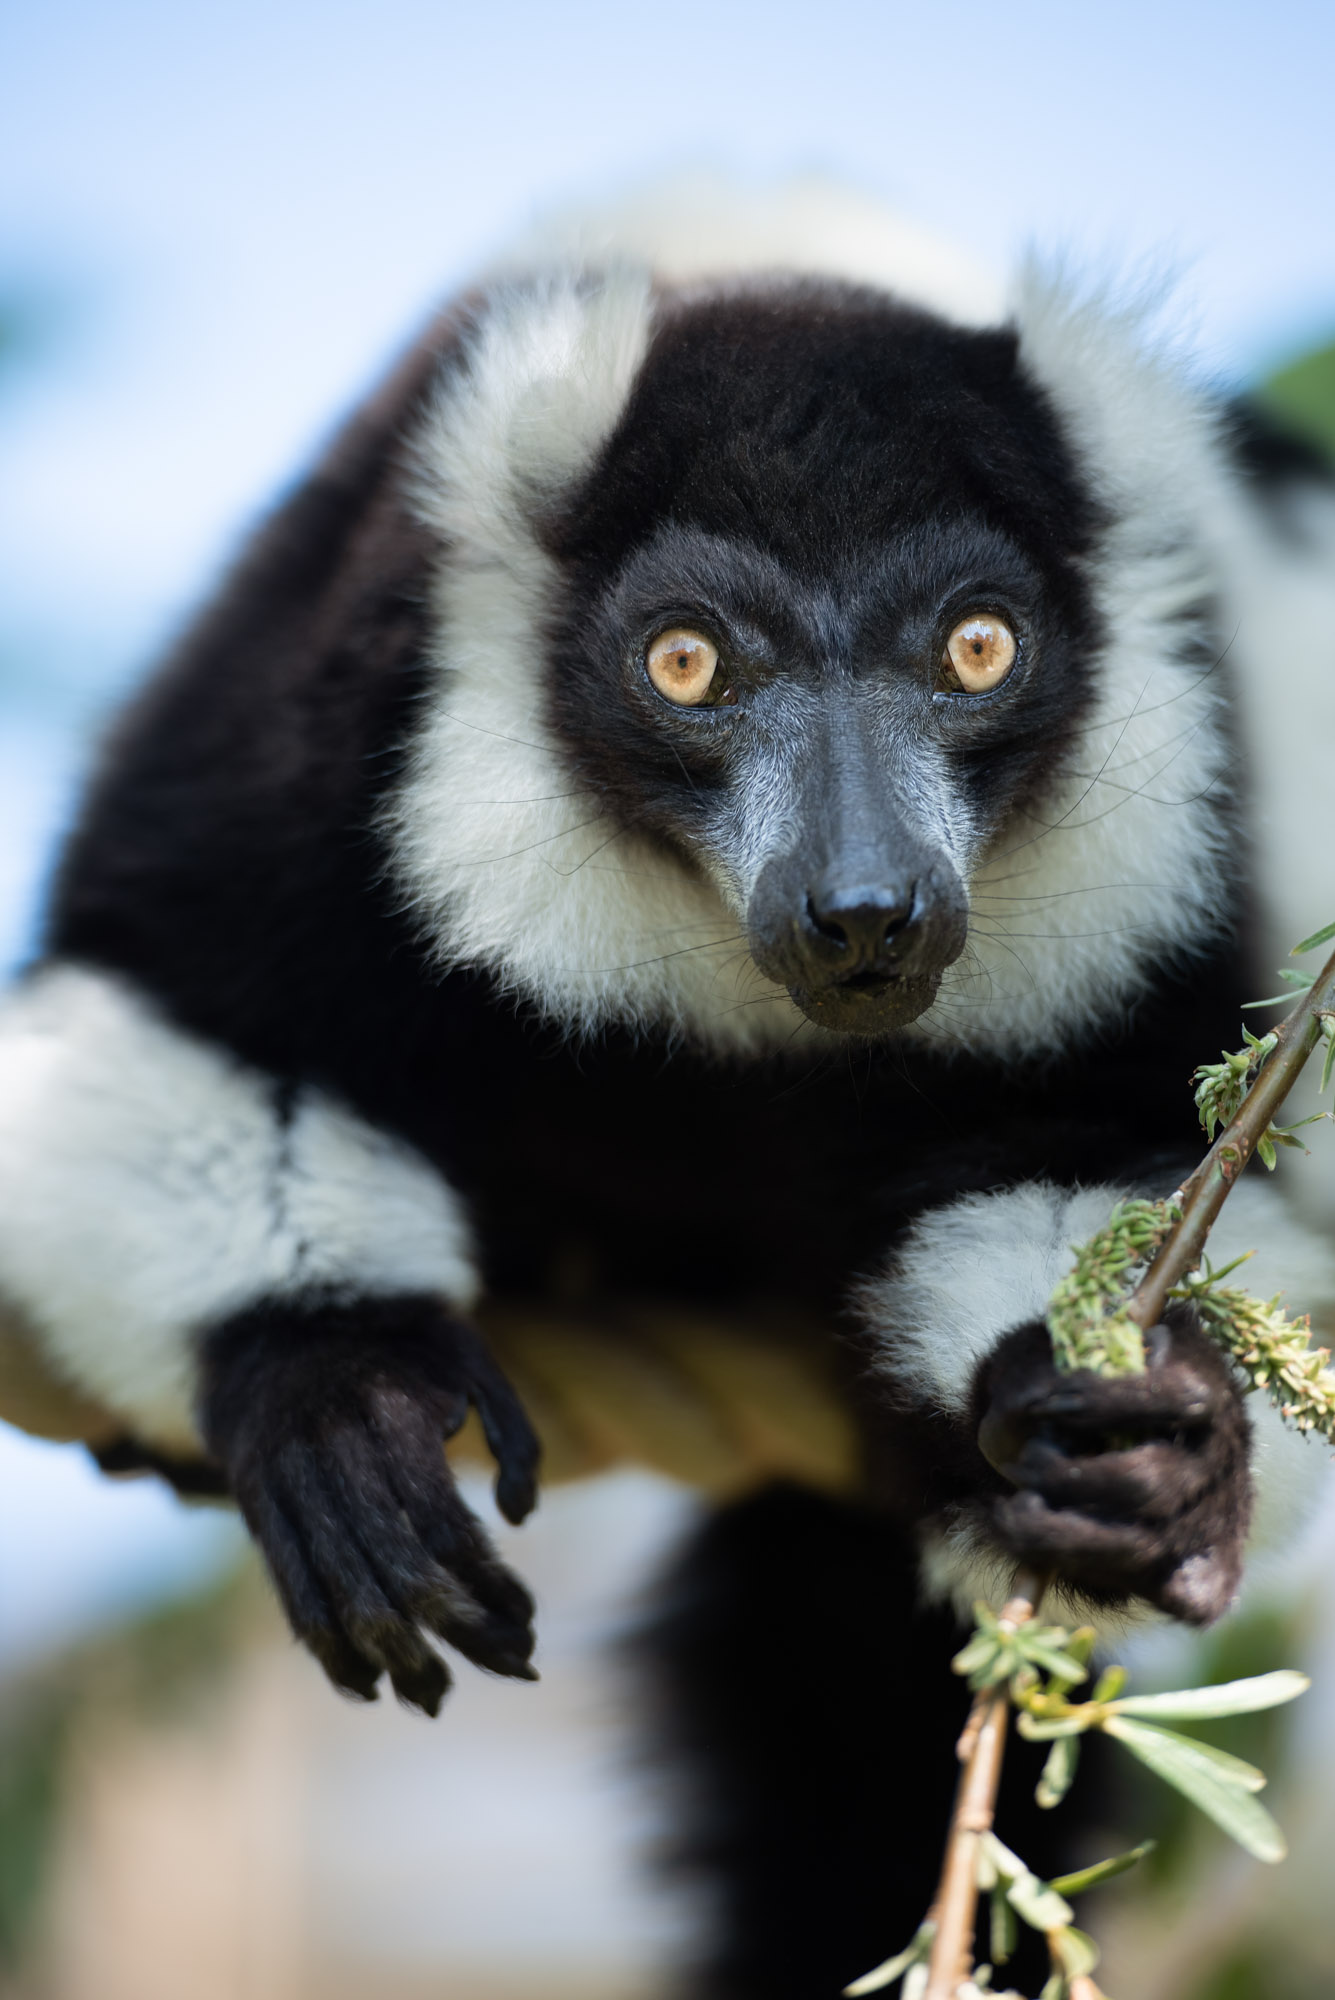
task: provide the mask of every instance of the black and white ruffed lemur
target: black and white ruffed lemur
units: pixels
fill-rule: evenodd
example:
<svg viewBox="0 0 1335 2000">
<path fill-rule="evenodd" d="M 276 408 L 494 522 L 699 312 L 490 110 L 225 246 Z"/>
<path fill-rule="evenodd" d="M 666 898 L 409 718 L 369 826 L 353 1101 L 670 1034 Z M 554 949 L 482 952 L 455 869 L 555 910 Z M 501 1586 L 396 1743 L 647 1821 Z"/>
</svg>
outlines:
<svg viewBox="0 0 1335 2000">
<path fill-rule="evenodd" d="M 1199 1153 L 1188 1072 L 1238 1036 L 1239 1002 L 1273 986 L 1273 955 L 1332 914 L 1323 773 L 1335 744 L 1335 494 L 1319 465 L 1150 347 L 1134 319 L 1031 272 L 1006 296 L 860 203 L 805 194 L 752 209 L 633 213 L 495 274 L 440 316 L 276 512 L 107 742 L 57 873 L 42 951 L 0 1010 L 0 1283 L 10 1351 L 71 1398 L 108 1469 L 145 1465 L 235 1497 L 297 1633 L 341 1690 L 437 1708 L 449 1678 L 437 1639 L 489 1670 L 529 1676 L 532 1602 L 459 1497 L 441 1445 L 476 1410 L 511 1522 L 534 1506 L 540 1451 L 529 1413 L 485 1332 L 491 1308 L 538 1316 L 555 1297 L 633 1351 L 645 1306 L 701 1328 L 781 1324 L 826 1374 L 858 1439 L 858 1477 L 842 1496 L 777 1482 L 719 1507 L 678 1562 L 649 1651 L 687 1789 L 682 1851 L 720 1885 L 706 1990 L 725 1996 L 827 1995 L 907 1936 L 929 1898 L 959 1713 L 953 1604 L 1032 1561 L 1101 1607 L 1142 1603 L 1205 1624 L 1232 1602 L 1249 1534 L 1283 1538 L 1322 1460 L 1254 1407 L 1185 1310 L 1154 1332 L 1150 1372 L 1129 1384 L 1053 1375 L 1041 1313 L 1075 1243 L 1129 1190 L 1168 1191 Z M 1258 1175 L 1230 1201 L 1219 1249 L 1259 1246 L 1255 1283 L 1310 1308 L 1335 1299 L 1328 1182 L 1290 1196 Z M 978 1449 L 988 1412 L 1012 1440 L 1003 1474 Z M 883 1720 L 911 1683 L 917 1719 L 908 1745 Z"/>
</svg>

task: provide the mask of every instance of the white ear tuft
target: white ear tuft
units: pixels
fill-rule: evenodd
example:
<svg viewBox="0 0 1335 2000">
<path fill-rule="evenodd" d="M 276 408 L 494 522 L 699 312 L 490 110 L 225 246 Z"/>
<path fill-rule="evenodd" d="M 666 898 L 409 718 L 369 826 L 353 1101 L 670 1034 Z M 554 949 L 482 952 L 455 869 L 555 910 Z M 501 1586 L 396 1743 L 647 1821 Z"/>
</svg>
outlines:
<svg viewBox="0 0 1335 2000">
<path fill-rule="evenodd" d="M 417 500 L 422 515 L 465 555 L 486 561 L 528 539 L 532 524 L 562 491 L 586 472 L 621 415 L 649 341 L 651 310 L 650 285 L 645 272 L 622 269 L 598 280 L 565 273 L 522 288 L 504 288 L 488 301 L 459 371 L 448 374 L 419 440 Z"/>
<path fill-rule="evenodd" d="M 1198 538 L 1204 509 L 1223 504 L 1233 476 L 1221 448 L 1218 400 L 1194 382 L 1186 359 L 1154 332 L 1162 289 L 1144 285 L 1129 298 L 1115 297 L 1109 288 L 1080 290 L 1065 271 L 1044 266 L 1032 258 L 1020 268 L 1013 290 L 1012 317 L 1020 337 L 1021 360 L 1052 401 L 1085 478 L 1115 517 L 1148 517 L 1159 532 L 1171 520 L 1176 531 Z"/>
</svg>

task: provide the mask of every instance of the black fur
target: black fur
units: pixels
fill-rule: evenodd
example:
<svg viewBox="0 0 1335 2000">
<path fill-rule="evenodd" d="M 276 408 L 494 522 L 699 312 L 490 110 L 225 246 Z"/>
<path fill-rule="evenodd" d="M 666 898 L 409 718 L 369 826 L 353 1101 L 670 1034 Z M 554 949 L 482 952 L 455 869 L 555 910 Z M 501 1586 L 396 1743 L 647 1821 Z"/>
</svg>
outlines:
<svg viewBox="0 0 1335 2000">
<path fill-rule="evenodd" d="M 402 443 L 434 371 L 459 365 L 454 323 L 441 323 L 270 525 L 219 601 L 131 712 L 110 745 L 59 873 L 46 950 L 128 978 L 179 1024 L 270 1074 L 281 1097 L 318 1085 L 421 1150 L 469 1204 L 490 1288 L 512 1299 L 544 1295 L 576 1252 L 598 1293 L 807 1309 L 821 1339 L 840 1341 L 849 1286 L 932 1203 L 1041 1176 L 1172 1186 L 1197 1137 L 1185 1077 L 1202 1052 L 1232 1041 L 1244 988 L 1242 860 L 1225 935 L 1188 965 L 1167 965 L 1133 1017 L 1069 1053 L 1004 1068 L 951 1051 L 836 1041 L 809 1065 L 725 1065 L 613 1031 L 582 1048 L 499 999 L 484 972 L 440 972 L 393 884 L 380 818 L 418 724 L 434 541 L 411 512 Z M 789 763 L 815 853 L 911 854 L 919 931 L 901 971 L 925 991 L 957 946 L 960 911 L 911 788 L 853 782 L 853 766 L 892 738 L 901 764 L 927 745 L 984 822 L 1035 808 L 1089 706 L 1101 639 L 1082 566 L 1105 524 L 1009 334 L 964 333 L 868 294 L 831 285 L 669 308 L 623 419 L 582 488 L 543 516 L 542 533 L 565 582 L 549 635 L 550 715 L 573 772 L 611 814 L 686 859 L 717 798 L 761 740 Z M 1143 1593 L 1185 1616 L 1213 1616 L 1231 1591 L 1248 1502 L 1246 1429 L 1226 1367 L 1176 1325 L 1165 1357 L 1132 1392 L 1053 1379 L 1037 1333 L 1022 1327 L 996 1353 L 967 1422 L 867 1392 L 863 1356 L 842 1346 L 868 1458 L 865 1509 L 781 1493 L 716 1523 L 674 1585 L 676 1609 L 658 1644 L 663 1680 L 690 1709 L 684 1742 L 722 1789 L 691 1838 L 728 1878 L 729 1937 L 712 1973 L 718 1994 L 824 1995 L 905 1938 L 923 1911 L 950 1775 L 940 1764 L 960 1699 L 942 1664 L 956 1637 L 945 1614 L 913 1617 L 912 1535 L 928 1515 L 980 1509 L 1002 1545 L 1115 1597 Z M 531 1503 L 535 1448 L 524 1417 L 474 1336 L 429 1299 L 260 1302 L 206 1339 L 203 1415 L 210 1451 L 264 1550 L 294 1626 L 341 1688 L 366 1697 L 384 1672 L 404 1698 L 434 1713 L 449 1676 L 423 1629 L 500 1672 L 527 1672 L 530 1605 L 455 1496 L 439 1448 L 475 1402 L 499 1463 L 502 1507 L 517 1520 Z M 641 672 L 645 639 L 687 612 L 716 637 L 737 679 L 738 702 L 703 713 L 669 713 Z M 952 618 L 982 600 L 1008 616 L 1021 650 L 1007 701 L 954 702 L 931 678 Z M 820 1005 L 815 947 L 792 936 L 818 862 L 806 856 L 758 891 L 749 945 L 806 1004 Z M 922 1709 L 923 1766 L 900 1766 L 881 1718 L 909 1693 Z M 1183 630 L 1184 661 L 1211 642 L 1205 614 Z M 1015 1492 L 978 1448 L 982 1417 Z"/>
<path fill-rule="evenodd" d="M 1173 1307 L 1168 1321 L 1146 1336 L 1148 1364 L 1145 1374 L 1108 1380 L 1085 1372 L 1058 1373 L 1044 1324 L 1017 1329 L 995 1349 L 980 1372 L 974 1404 L 979 1446 L 1006 1483 L 991 1505 L 993 1533 L 1018 1559 L 1104 1600 L 1125 1599 L 1128 1586 L 1178 1619 L 1205 1625 L 1222 1615 L 1237 1594 L 1252 1503 L 1248 1423 L 1239 1380 L 1220 1348 L 1201 1331 L 1193 1308 Z"/>
<path fill-rule="evenodd" d="M 916 1611 L 917 1571 L 914 1545 L 876 1511 L 779 1485 L 724 1511 L 704 1527 L 665 1580 L 658 1617 L 638 1641 L 643 1670 L 657 1697 L 655 1750 L 679 1823 L 666 1861 L 722 1894 L 720 1919 L 699 1972 L 701 1993 L 715 2000 L 833 2000 L 843 1986 L 909 1942 L 933 1898 L 952 1793 L 955 1745 L 969 1699 L 947 1664 L 961 1639 L 949 1613 Z M 1040 1764 L 1029 1746 L 1015 1745 L 1004 1777 L 999 1812 L 1006 1839 L 1040 1872 L 1070 1864 L 1071 1819 L 1038 1811 L 1032 1798 Z M 1031 1991 L 1047 1972 L 1046 1957 L 1024 1944 L 1005 1977 Z"/>
<path fill-rule="evenodd" d="M 268 1563 L 294 1629 L 343 1691 L 371 1700 L 383 1673 L 401 1698 L 434 1715 L 449 1684 L 449 1672 L 419 1628 L 443 1637 L 472 1661 L 498 1672 L 531 1679 L 532 1599 L 492 1554 L 473 1515 L 458 1497 L 441 1449 L 475 1405 L 499 1469 L 496 1500 L 508 1520 L 521 1521 L 535 1504 L 538 1445 L 525 1414 L 475 1331 L 450 1320 L 435 1298 L 405 1297 L 356 1302 L 311 1298 L 298 1307 L 263 1306 L 232 1318 L 204 1346 L 204 1434 Z"/>
</svg>

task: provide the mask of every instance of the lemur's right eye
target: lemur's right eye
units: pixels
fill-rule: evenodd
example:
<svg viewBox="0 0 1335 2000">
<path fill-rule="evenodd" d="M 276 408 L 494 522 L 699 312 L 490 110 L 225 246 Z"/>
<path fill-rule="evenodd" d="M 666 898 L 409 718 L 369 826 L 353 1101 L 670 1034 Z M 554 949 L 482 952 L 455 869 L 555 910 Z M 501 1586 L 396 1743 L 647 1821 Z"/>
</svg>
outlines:
<svg viewBox="0 0 1335 2000">
<path fill-rule="evenodd" d="M 947 689 L 954 688 L 966 693 L 984 693 L 999 685 L 1009 673 L 1016 659 L 1017 645 L 1015 635 L 1003 619 L 992 613 L 974 613 L 958 623 L 949 635 L 941 663 L 941 683 Z"/>
<path fill-rule="evenodd" d="M 652 640 L 646 655 L 646 667 L 650 680 L 663 696 L 676 705 L 693 706 L 703 703 L 711 695 L 719 661 L 718 649 L 702 634 L 686 629 L 671 629 Z"/>
</svg>

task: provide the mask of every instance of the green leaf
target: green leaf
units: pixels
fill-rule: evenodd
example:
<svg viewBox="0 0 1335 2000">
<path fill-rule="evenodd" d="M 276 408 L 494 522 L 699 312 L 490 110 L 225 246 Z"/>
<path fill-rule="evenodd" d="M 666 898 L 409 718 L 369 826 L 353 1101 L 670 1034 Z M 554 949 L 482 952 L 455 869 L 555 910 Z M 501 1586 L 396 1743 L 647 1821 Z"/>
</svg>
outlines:
<svg viewBox="0 0 1335 2000">
<path fill-rule="evenodd" d="M 1335 1015 L 1327 1014 L 1322 1017 L 1324 1035 L 1326 1043 L 1326 1050 L 1318 1090 L 1323 1095 L 1330 1082 L 1332 1071 L 1335 1067 Z"/>
<path fill-rule="evenodd" d="M 1036 1802 L 1040 1808 L 1049 1809 L 1059 1804 L 1069 1789 L 1073 1781 L 1078 1763 L 1080 1746 L 1076 1737 L 1068 1735 L 1054 1741 L 1035 1792 Z"/>
<path fill-rule="evenodd" d="M 1278 974 L 1289 990 L 1277 995 L 1243 1004 L 1242 1011 L 1253 1010 L 1276 1004 L 1293 1005 L 1295 992 L 1308 991 L 1315 983 L 1316 974 L 1302 970 L 1290 968 L 1280 968 Z"/>
<path fill-rule="evenodd" d="M 1099 1948 L 1092 1937 L 1070 1924 L 1052 1934 L 1049 1940 L 1050 1947 L 1068 1978 L 1092 1974 L 1099 1961 L 1100 1955 Z"/>
<path fill-rule="evenodd" d="M 995 1833 L 989 1831 L 979 1834 L 976 1849 L 977 1860 L 976 1867 L 980 1886 L 990 1889 L 998 1877 L 1013 1880 L 1032 1873 L 1020 1857 L 1005 1845 Z"/>
<path fill-rule="evenodd" d="M 925 1921 L 919 1928 L 909 1946 L 903 1951 L 845 1987 L 842 1992 L 851 2000 L 858 2000 L 860 1996 L 876 1991 L 898 1979 L 914 1965 L 925 1963 L 929 1956 L 936 1929 L 935 1922 Z"/>
<path fill-rule="evenodd" d="M 1260 1792 L 1267 1782 L 1265 1774 L 1253 1765 L 1215 1746 L 1170 1729 L 1158 1722 L 1134 1725 L 1151 1728 L 1158 1734 L 1171 1740 L 1186 1760 L 1212 1772 L 1219 1781 L 1250 1793 Z"/>
<path fill-rule="evenodd" d="M 1067 1685 L 1073 1685 L 1088 1678 L 1086 1666 L 1042 1634 L 1027 1635 L 1022 1629 L 1017 1635 L 1017 1643 L 1025 1659 Z"/>
<path fill-rule="evenodd" d="M 1132 1850 L 1081 1870 L 1053 1879 L 1049 1886 L 1067 1898 L 1080 1895 L 1089 1889 L 1130 1869 L 1153 1850 L 1157 1844 L 1149 1839 Z"/>
<path fill-rule="evenodd" d="M 1092 1702 L 1101 1703 L 1112 1701 L 1120 1695 L 1128 1677 L 1128 1671 L 1123 1665 L 1109 1665 L 1101 1674 L 1091 1695 Z"/>
<path fill-rule="evenodd" d="M 1278 1826 L 1258 1800 L 1236 1779 L 1221 1775 L 1218 1760 L 1224 1753 L 1201 1754 L 1205 1747 L 1157 1724 L 1113 1714 L 1104 1723 L 1105 1732 L 1123 1743 L 1141 1762 L 1185 1796 L 1250 1853 L 1271 1864 L 1283 1859 L 1288 1849 Z"/>
<path fill-rule="evenodd" d="M 951 1660 L 952 1671 L 961 1675 L 969 1675 L 990 1663 L 997 1653 L 1000 1643 L 993 1635 L 977 1632 Z"/>
<path fill-rule="evenodd" d="M 1335 922 L 1332 922 L 1294 947 L 1290 956 L 1302 955 L 1335 938 Z"/>
<path fill-rule="evenodd" d="M 1100 1718 L 1094 1713 L 1078 1713 L 1072 1716 L 1036 1717 L 1023 1710 L 1018 1713 L 1016 1720 L 1018 1732 L 1026 1740 L 1038 1742 L 1074 1737 L 1093 1727 L 1100 1726 Z"/>
<path fill-rule="evenodd" d="M 989 1946 L 993 1964 L 1004 1964 L 1014 1952 L 1018 1938 L 1018 1927 L 1015 1915 L 1004 1891 L 997 1887 L 990 1895 L 990 1933 Z"/>
<path fill-rule="evenodd" d="M 1047 1932 L 1071 1921 L 1073 1912 L 1063 1898 L 1033 1874 L 1027 1871 L 1024 1875 L 1011 1882 L 1006 1893 L 1011 1904 L 1021 1917 L 1034 1928 Z"/>
<path fill-rule="evenodd" d="M 1084 1625 L 1072 1632 L 1064 1649 L 1072 1658 L 1078 1660 L 1087 1667 L 1097 1642 L 1098 1637 L 1097 1628 L 1092 1625 Z"/>
<path fill-rule="evenodd" d="M 1309 1677 L 1295 1670 L 1278 1670 L 1265 1674 L 1211 1686 L 1117 1699 L 1114 1703 L 1115 1712 L 1125 1715 L 1179 1719 L 1205 1719 L 1262 1710 L 1285 1703 L 1305 1693 L 1311 1685 Z"/>
<path fill-rule="evenodd" d="M 1067 1988 L 1064 1973 L 1054 1972 L 1041 1990 L 1038 2000 L 1065 2000 Z"/>
</svg>

